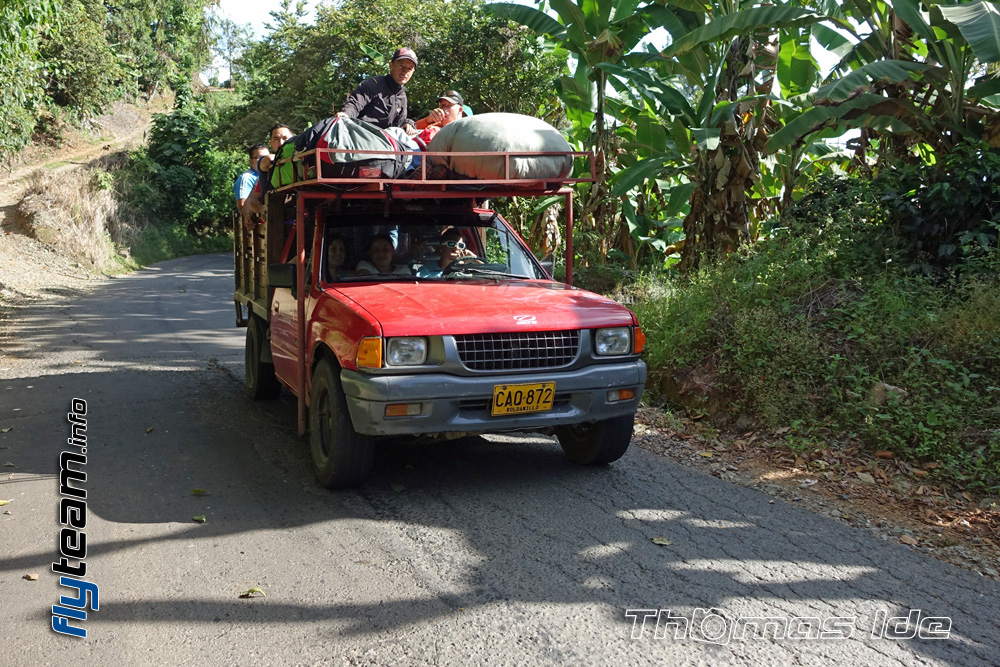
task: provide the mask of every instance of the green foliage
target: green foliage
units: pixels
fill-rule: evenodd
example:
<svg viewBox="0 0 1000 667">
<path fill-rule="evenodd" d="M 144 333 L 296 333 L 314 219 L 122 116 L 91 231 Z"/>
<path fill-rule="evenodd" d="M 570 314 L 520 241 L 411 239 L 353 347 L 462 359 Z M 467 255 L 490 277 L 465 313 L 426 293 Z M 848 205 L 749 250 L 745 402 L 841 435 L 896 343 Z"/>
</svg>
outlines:
<svg viewBox="0 0 1000 667">
<path fill-rule="evenodd" d="M 125 79 L 127 75 L 113 47 L 108 42 L 104 33 L 104 6 L 96 0 L 63 0 L 62 21 L 58 29 L 50 33 L 41 50 L 41 56 L 46 63 L 47 79 L 46 92 L 52 103 L 59 107 L 69 107 L 84 115 L 95 115 L 115 101 L 126 95 Z"/>
<path fill-rule="evenodd" d="M 131 100 L 151 93 L 170 78 L 186 85 L 195 72 L 209 60 L 208 35 L 205 11 L 215 0 L 5 0 L 0 5 L 0 80 L 4 80 L 4 92 L 0 99 L 0 159 L 25 146 L 42 117 L 83 118 L 100 113 L 117 99 Z"/>
<path fill-rule="evenodd" d="M 131 256 L 139 266 L 145 266 L 176 257 L 199 254 L 232 252 L 232 238 L 228 235 L 197 236 L 189 234 L 183 227 L 159 225 L 151 225 L 143 230 L 137 244 L 130 249 Z"/>
<path fill-rule="evenodd" d="M 232 184 L 246 158 L 240 154 L 224 152 L 214 149 L 208 138 L 208 113 L 204 104 L 182 95 L 178 97 L 178 106 L 170 114 L 158 114 L 154 119 L 147 148 L 136 153 L 129 168 L 119 173 L 120 191 L 136 210 L 144 213 L 154 224 L 185 227 L 194 234 L 224 233 L 228 227 L 233 207 Z"/>
<path fill-rule="evenodd" d="M 966 141 L 932 165 L 921 162 L 887 168 L 878 176 L 886 185 L 886 201 L 893 214 L 893 221 L 910 242 L 912 266 L 926 269 L 952 266 L 964 259 L 982 258 L 998 252 L 998 234 L 1000 223 L 1000 185 L 994 176 L 1000 172 L 1000 152 L 979 142 Z"/>
<path fill-rule="evenodd" d="M 17 151 L 27 143 L 31 136 L 36 116 L 43 102 L 40 72 L 42 65 L 38 50 L 40 38 L 56 23 L 59 7 L 58 0 L 5 0 L 0 5 L 0 79 L 3 83 L 3 93 L 0 97 L 0 160 Z"/>
<path fill-rule="evenodd" d="M 795 206 L 773 238 L 717 262 L 685 278 L 647 278 L 638 284 L 630 301 L 648 337 L 647 355 L 652 393 L 668 392 L 680 379 L 697 375 L 705 393 L 722 397 L 730 419 L 746 414 L 771 427 L 788 426 L 801 438 L 816 438 L 817 429 L 907 458 L 941 461 L 952 476 L 990 490 L 1000 487 L 1000 357 L 1000 256 L 980 260 L 992 270 L 974 275 L 963 273 L 947 282 L 908 272 L 904 261 L 910 238 L 891 224 L 880 181 L 828 179 Z"/>
</svg>

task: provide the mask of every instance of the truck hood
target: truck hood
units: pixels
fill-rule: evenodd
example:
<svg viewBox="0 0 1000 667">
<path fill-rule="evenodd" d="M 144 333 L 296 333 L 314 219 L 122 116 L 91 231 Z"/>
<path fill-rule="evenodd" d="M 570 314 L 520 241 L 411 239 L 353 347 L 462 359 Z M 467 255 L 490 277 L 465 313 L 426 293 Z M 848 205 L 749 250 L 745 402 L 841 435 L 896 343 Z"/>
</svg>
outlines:
<svg viewBox="0 0 1000 667">
<path fill-rule="evenodd" d="M 633 314 L 620 304 L 599 295 L 554 282 L 540 281 L 463 281 L 459 282 L 388 282 L 372 284 L 342 285 L 327 290 L 332 294 L 347 298 L 368 312 L 380 323 L 385 336 L 465 334 L 529 331 L 546 331 L 633 325 Z"/>
</svg>

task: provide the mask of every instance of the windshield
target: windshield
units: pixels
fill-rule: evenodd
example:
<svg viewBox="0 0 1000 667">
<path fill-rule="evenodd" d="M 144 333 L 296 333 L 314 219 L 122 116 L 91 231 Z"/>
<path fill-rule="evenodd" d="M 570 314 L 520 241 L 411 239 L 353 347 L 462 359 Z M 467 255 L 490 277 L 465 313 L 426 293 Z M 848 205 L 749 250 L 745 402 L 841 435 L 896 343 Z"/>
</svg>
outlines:
<svg viewBox="0 0 1000 667">
<path fill-rule="evenodd" d="M 540 279 L 548 278 L 533 256 L 497 216 L 484 220 L 477 215 L 439 219 L 400 218 L 389 222 L 376 218 L 377 224 L 372 224 L 371 217 L 363 220 L 354 215 L 348 219 L 327 221 L 323 246 L 321 279 L 326 282 L 391 281 L 419 279 L 441 281 L 497 279 Z"/>
</svg>

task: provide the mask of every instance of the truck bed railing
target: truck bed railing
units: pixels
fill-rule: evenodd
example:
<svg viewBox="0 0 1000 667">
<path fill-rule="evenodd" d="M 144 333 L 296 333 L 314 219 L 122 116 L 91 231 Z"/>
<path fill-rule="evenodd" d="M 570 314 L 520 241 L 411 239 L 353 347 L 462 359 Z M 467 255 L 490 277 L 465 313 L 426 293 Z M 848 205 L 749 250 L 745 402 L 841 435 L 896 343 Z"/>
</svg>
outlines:
<svg viewBox="0 0 1000 667">
<path fill-rule="evenodd" d="M 396 196 L 420 198 L 419 191 L 441 192 L 488 186 L 495 193 L 506 189 L 535 190 L 542 194 L 554 194 L 573 184 L 594 182 L 595 162 L 593 151 L 553 151 L 549 152 L 527 151 L 448 152 L 436 151 L 382 151 L 362 149 L 339 149 L 317 148 L 275 161 L 275 169 L 292 162 L 292 181 L 275 189 L 280 192 L 315 185 L 352 186 L 364 191 L 381 192 L 391 188 Z M 421 164 L 405 178 L 391 178 L 358 176 L 348 177 L 331 177 L 322 175 L 325 156 L 329 157 L 337 154 L 355 155 L 360 160 L 405 156 L 422 157 Z M 428 163 L 430 157 L 461 158 L 503 158 L 503 177 L 494 179 L 437 177 L 428 172 L 436 168 Z M 529 158 L 534 157 L 570 157 L 576 165 L 578 161 L 586 161 L 585 175 L 579 177 L 517 178 L 511 176 L 511 158 Z M 300 168 L 304 174 L 307 168 L 314 170 L 310 178 L 303 177 Z M 505 196 L 524 196 L 523 192 L 511 193 Z"/>
</svg>

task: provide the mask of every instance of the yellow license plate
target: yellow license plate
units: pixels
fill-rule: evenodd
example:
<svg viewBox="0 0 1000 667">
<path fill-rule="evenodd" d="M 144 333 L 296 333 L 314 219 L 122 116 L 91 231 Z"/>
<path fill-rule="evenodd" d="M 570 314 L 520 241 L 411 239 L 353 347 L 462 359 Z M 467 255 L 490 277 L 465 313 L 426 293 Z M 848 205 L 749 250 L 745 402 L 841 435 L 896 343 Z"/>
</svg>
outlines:
<svg viewBox="0 0 1000 667">
<path fill-rule="evenodd" d="M 542 383 L 503 385 L 495 385 L 492 403 L 492 415 L 497 416 L 546 411 L 551 409 L 553 405 L 555 382 Z"/>
</svg>

